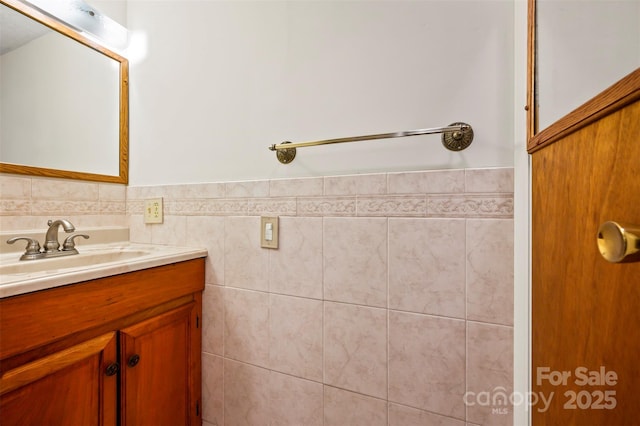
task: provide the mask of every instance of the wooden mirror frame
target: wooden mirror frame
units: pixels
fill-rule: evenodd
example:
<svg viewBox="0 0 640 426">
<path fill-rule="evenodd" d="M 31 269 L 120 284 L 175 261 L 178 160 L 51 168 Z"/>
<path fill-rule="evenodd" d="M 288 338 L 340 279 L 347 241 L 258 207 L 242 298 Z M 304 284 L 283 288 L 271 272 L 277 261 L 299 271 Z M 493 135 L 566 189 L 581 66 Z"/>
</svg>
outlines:
<svg viewBox="0 0 640 426">
<path fill-rule="evenodd" d="M 536 67 L 536 0 L 528 0 L 527 23 L 527 89 L 526 104 L 527 118 L 526 122 L 527 132 L 527 141 L 530 142 L 537 132 L 538 126 L 537 97 L 535 96 L 536 90 L 535 78 L 537 70 Z"/>
<path fill-rule="evenodd" d="M 49 28 L 82 44 L 120 63 L 119 70 L 120 89 L 119 104 L 119 175 L 113 175 L 96 174 L 92 173 L 62 170 L 23 165 L 0 163 L 0 172 L 35 176 L 60 178 L 126 184 L 128 183 L 128 159 L 129 137 L 129 98 L 128 94 L 129 76 L 129 67 L 128 60 L 107 48 L 34 8 L 15 0 L 0 0 L 0 4 L 4 5 L 44 25 Z"/>
</svg>

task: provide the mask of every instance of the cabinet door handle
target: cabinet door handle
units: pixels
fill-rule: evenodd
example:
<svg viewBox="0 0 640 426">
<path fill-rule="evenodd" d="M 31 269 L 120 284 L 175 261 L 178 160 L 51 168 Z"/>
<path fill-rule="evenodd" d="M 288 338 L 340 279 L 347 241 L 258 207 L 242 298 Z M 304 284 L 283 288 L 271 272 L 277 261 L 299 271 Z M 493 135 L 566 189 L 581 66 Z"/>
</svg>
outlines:
<svg viewBox="0 0 640 426">
<path fill-rule="evenodd" d="M 134 367 L 138 364 L 140 360 L 140 356 L 137 354 L 133 354 L 135 355 L 130 356 L 127 363 L 129 367 Z"/>
<path fill-rule="evenodd" d="M 119 369 L 119 364 L 117 363 L 112 363 L 108 365 L 105 370 L 105 374 L 108 376 L 112 376 L 118 373 Z"/>
<path fill-rule="evenodd" d="M 598 248 L 602 256 L 608 261 L 613 263 L 624 262 L 631 262 L 640 260 L 640 226 L 616 223 L 617 222 L 609 221 L 602 224 L 598 230 L 597 241 Z"/>
</svg>

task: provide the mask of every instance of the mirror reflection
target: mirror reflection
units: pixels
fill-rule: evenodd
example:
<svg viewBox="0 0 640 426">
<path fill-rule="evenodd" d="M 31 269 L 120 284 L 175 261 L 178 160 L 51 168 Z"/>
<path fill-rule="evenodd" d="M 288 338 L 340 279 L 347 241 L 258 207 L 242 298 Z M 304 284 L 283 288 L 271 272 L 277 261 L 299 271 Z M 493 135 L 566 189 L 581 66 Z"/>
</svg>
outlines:
<svg viewBox="0 0 640 426">
<path fill-rule="evenodd" d="M 35 174 L 125 183 L 127 173 L 123 158 L 126 154 L 126 104 L 126 96 L 121 96 L 121 62 L 126 67 L 126 60 L 105 49 L 96 50 L 87 39 L 84 44 L 60 32 L 56 31 L 5 5 L 0 4 L 0 122 L 0 160 L 4 163 L 2 171 L 21 172 L 4 168 L 14 166 L 28 166 L 25 172 L 29 174 L 37 169 Z M 54 174 L 46 174 L 49 169 Z"/>
<path fill-rule="evenodd" d="M 538 114 L 538 129 L 542 130 L 598 94 L 640 66 L 640 2 L 635 0 L 593 1 L 582 2 L 561 0 L 536 0 L 536 35 L 537 47 L 536 51 L 537 69 L 536 81 Z"/>
</svg>

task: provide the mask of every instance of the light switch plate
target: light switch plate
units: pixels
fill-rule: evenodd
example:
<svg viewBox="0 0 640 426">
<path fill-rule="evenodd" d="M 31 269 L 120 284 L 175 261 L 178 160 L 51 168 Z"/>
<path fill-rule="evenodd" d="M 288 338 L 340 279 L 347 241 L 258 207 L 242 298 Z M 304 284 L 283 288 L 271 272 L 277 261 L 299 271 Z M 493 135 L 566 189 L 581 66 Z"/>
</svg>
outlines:
<svg viewBox="0 0 640 426">
<path fill-rule="evenodd" d="M 261 247 L 265 248 L 276 249 L 278 248 L 278 233 L 279 229 L 278 222 L 278 217 L 261 217 L 261 228 L 260 235 Z"/>
<path fill-rule="evenodd" d="M 152 199 L 146 199 L 144 209 L 144 222 L 147 224 L 156 224 L 163 223 L 163 198 L 154 198 Z"/>
</svg>

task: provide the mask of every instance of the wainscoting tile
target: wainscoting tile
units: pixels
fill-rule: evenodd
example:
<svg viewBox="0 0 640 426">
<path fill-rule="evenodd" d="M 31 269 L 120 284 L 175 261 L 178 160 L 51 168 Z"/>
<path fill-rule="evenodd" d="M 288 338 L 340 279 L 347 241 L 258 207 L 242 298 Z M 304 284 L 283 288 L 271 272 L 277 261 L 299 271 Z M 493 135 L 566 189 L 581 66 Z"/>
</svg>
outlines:
<svg viewBox="0 0 640 426">
<path fill-rule="evenodd" d="M 9 199 L 2 199 L 0 202 L 0 215 L 7 216 L 14 215 L 25 216 L 31 214 L 31 200 Z M 3 228 L 7 229 L 11 229 L 11 228 L 7 219 L 3 218 Z M 13 229 L 29 229 L 21 226 Z"/>
<path fill-rule="evenodd" d="M 233 216 L 235 215 L 240 216 L 247 215 L 248 207 L 248 199 L 213 199 L 211 200 L 207 200 L 204 206 L 206 213 L 212 215 Z"/>
<path fill-rule="evenodd" d="M 323 426 L 323 385 L 320 383 L 306 380 L 272 371 L 270 374 L 270 421 L 261 420 L 263 421 L 255 424 L 268 424 L 272 426 Z"/>
<path fill-rule="evenodd" d="M 14 232 L 22 230 L 29 230 L 40 229 L 42 232 L 46 230 L 46 217 L 34 216 L 29 216 L 30 208 L 29 206 L 26 207 L 26 211 L 22 213 L 18 212 L 15 213 L 5 212 L 5 203 L 12 204 L 12 200 L 0 200 L 0 231 L 5 232 Z M 18 248 L 19 251 L 22 248 Z"/>
<path fill-rule="evenodd" d="M 389 401 L 398 403 L 461 419 L 465 419 L 465 407 L 463 401 L 465 389 L 465 324 L 463 320 L 449 319 L 422 315 L 389 311 Z"/>
<path fill-rule="evenodd" d="M 224 355 L 224 291 L 223 287 L 212 285 L 206 285 L 203 293 L 202 308 L 202 351 L 205 352 L 222 356 Z"/>
<path fill-rule="evenodd" d="M 187 216 L 168 216 L 164 216 L 162 227 L 154 224 L 148 225 L 151 229 L 151 233 L 152 237 L 151 241 L 153 244 L 187 246 L 188 245 L 187 236 Z"/>
<path fill-rule="evenodd" d="M 468 219 L 467 225 L 467 319 L 509 325 L 513 325 L 513 221 L 509 219 Z"/>
<path fill-rule="evenodd" d="M 142 213 L 134 215 L 128 215 L 129 237 L 131 242 L 144 243 L 151 243 L 151 226 L 144 224 L 144 218 Z"/>
<path fill-rule="evenodd" d="M 318 196 L 323 195 L 323 177 L 314 178 L 275 179 L 269 181 L 269 197 L 306 196 Z"/>
<path fill-rule="evenodd" d="M 273 370 L 316 381 L 322 381 L 323 375 L 323 306 L 322 301 L 295 297 L 272 295 L 270 297 L 270 326 L 269 330 L 270 342 L 269 351 L 270 361 L 269 366 Z"/>
<path fill-rule="evenodd" d="M 126 185 L 118 184 L 99 184 L 98 187 L 99 195 L 99 199 L 103 201 L 113 201 L 126 202 Z"/>
<path fill-rule="evenodd" d="M 98 208 L 101 215 L 125 215 L 126 211 L 126 201 L 106 200 L 100 200 L 98 203 Z"/>
<path fill-rule="evenodd" d="M 97 201 L 99 197 L 98 183 L 93 183 L 81 181 L 44 179 L 33 179 L 31 189 L 33 198 L 43 200 L 85 201 Z"/>
<path fill-rule="evenodd" d="M 330 176 L 324 178 L 324 195 L 351 195 L 374 194 L 385 194 L 387 190 L 387 179 L 385 174 L 368 174 L 364 175 Z"/>
<path fill-rule="evenodd" d="M 207 284 L 211 284 L 224 285 L 224 263 L 225 220 L 223 217 L 211 216 L 188 216 L 186 219 L 187 235 L 189 236 L 188 246 L 207 248 L 208 255 L 205 260 L 206 270 L 206 276 L 205 280 Z"/>
<path fill-rule="evenodd" d="M 422 217 L 426 216 L 426 196 L 371 196 L 367 197 L 358 197 L 357 202 L 357 216 L 381 216 L 386 217 L 403 216 L 401 217 L 414 216 Z"/>
<path fill-rule="evenodd" d="M 224 312 L 224 357 L 265 367 L 269 367 L 269 295 L 266 293 L 236 289 L 225 287 L 224 292 L 225 307 Z"/>
<path fill-rule="evenodd" d="M 202 353 L 202 416 L 203 420 L 215 425 L 224 425 L 224 367 L 223 369 L 224 358 L 206 353 Z"/>
<path fill-rule="evenodd" d="M 492 168 L 470 169 L 465 169 L 465 192 L 470 193 L 513 193 L 514 189 L 514 170 L 510 167 L 504 168 Z"/>
<path fill-rule="evenodd" d="M 239 197 L 243 198 L 258 197 L 269 197 L 269 180 L 260 180 L 258 181 L 246 181 L 226 182 L 224 183 L 225 191 L 225 197 L 231 198 L 235 198 Z"/>
<path fill-rule="evenodd" d="M 127 209 L 127 215 L 143 215 L 144 213 L 144 201 L 142 200 L 136 200 L 128 199 L 126 203 Z"/>
<path fill-rule="evenodd" d="M 225 193 L 225 187 L 223 183 L 200 183 L 196 184 L 184 184 L 167 186 L 167 190 L 165 196 L 171 199 L 198 199 L 219 198 L 223 198 Z"/>
<path fill-rule="evenodd" d="M 209 200 L 189 199 L 182 199 L 176 200 L 168 199 L 164 199 L 163 202 L 164 215 L 208 215 L 208 210 Z"/>
<path fill-rule="evenodd" d="M 387 307 L 387 218 L 324 218 L 324 298 L 328 300 L 382 307 Z"/>
<path fill-rule="evenodd" d="M 513 388 L 513 329 L 509 327 L 477 323 L 469 321 L 467 325 L 467 390 L 470 396 L 466 399 L 475 404 L 467 406 L 467 420 L 484 425 L 506 426 L 512 424 L 513 406 L 509 401 Z M 487 406 L 480 403 L 485 399 L 478 400 L 477 395 L 482 392 L 486 392 L 490 397 L 491 404 Z"/>
<path fill-rule="evenodd" d="M 25 177 L 17 177 L 1 174 L 0 175 L 0 194 L 3 201 L 8 199 L 27 200 L 31 198 L 31 187 L 32 179 Z"/>
<path fill-rule="evenodd" d="M 247 209 L 249 215 L 256 216 L 280 216 L 282 215 L 295 216 L 297 211 L 296 198 L 264 198 L 262 199 L 249 199 Z"/>
<path fill-rule="evenodd" d="M 322 222 L 322 218 L 308 217 L 281 217 L 279 221 L 280 232 L 279 243 L 279 249 L 270 251 L 269 273 L 270 291 L 275 293 L 319 299 L 323 298 Z"/>
<path fill-rule="evenodd" d="M 389 223 L 389 308 L 400 310 L 461 318 L 465 316 L 464 294 L 465 290 L 465 219 L 418 219 L 390 218 Z"/>
<path fill-rule="evenodd" d="M 387 401 L 328 386 L 324 386 L 324 426 L 387 426 Z"/>
<path fill-rule="evenodd" d="M 435 171 L 425 171 L 394 173 L 388 174 L 388 194 L 422 194 L 445 193 L 460 193 L 464 191 L 464 170 L 437 170 Z"/>
<path fill-rule="evenodd" d="M 268 270 L 269 255 L 268 251 L 260 247 L 260 217 L 225 217 L 225 252 L 224 273 L 225 285 L 234 287 L 265 291 L 268 290 Z"/>
<path fill-rule="evenodd" d="M 356 197 L 303 197 L 297 199 L 297 216 L 356 216 Z"/>
<path fill-rule="evenodd" d="M 84 228 L 95 227 L 124 227 L 128 226 L 128 217 L 123 213 L 113 212 L 115 213 L 102 213 L 98 215 L 92 215 L 74 216 L 75 224 L 77 224 L 76 228 L 80 227 Z M 40 223 L 46 224 L 46 220 Z M 89 240 L 87 240 L 85 244 L 89 244 Z M 78 243 L 82 243 L 78 241 Z"/>
<path fill-rule="evenodd" d="M 187 245 L 207 248 L 206 285 L 203 295 L 203 400 L 203 424 L 211 426 L 256 425 L 399 425 L 473 426 L 509 424 L 510 414 L 464 405 L 464 392 L 511 391 L 513 342 L 513 168 L 480 169 L 422 171 L 304 178 L 131 187 L 122 185 L 0 175 L 0 228 L 45 230 L 48 217 L 67 217 L 78 227 L 129 225 L 131 242 Z M 280 216 L 280 248 L 270 251 L 259 246 L 260 215 Z M 144 199 L 162 197 L 165 202 L 165 223 L 156 225 L 143 224 Z"/>
<path fill-rule="evenodd" d="M 325 302 L 324 319 L 324 383 L 372 396 L 387 399 L 387 310 L 353 305 Z"/>
<path fill-rule="evenodd" d="M 450 217 L 513 218 L 513 196 L 509 194 L 467 194 L 463 195 L 427 195 L 427 216 L 434 217 Z"/>
<path fill-rule="evenodd" d="M 439 415 L 418 409 L 392 403 L 389 403 L 389 419 L 388 426 L 465 426 L 465 422 L 461 420 L 456 419 Z"/>
<path fill-rule="evenodd" d="M 127 200 L 143 200 L 148 198 L 167 197 L 168 191 L 168 185 L 155 185 L 151 186 L 127 186 Z"/>
<path fill-rule="evenodd" d="M 31 202 L 31 215 L 54 216 L 60 216 L 67 217 L 71 215 L 95 215 L 100 214 L 100 205 L 98 200 L 88 201 L 68 200 L 64 201 L 49 199 L 33 199 Z"/>
<path fill-rule="evenodd" d="M 270 374 L 269 370 L 231 360 L 225 358 L 224 363 L 224 415 L 225 425 L 232 426 L 251 426 L 269 424 L 272 397 L 271 397 Z"/>
</svg>

